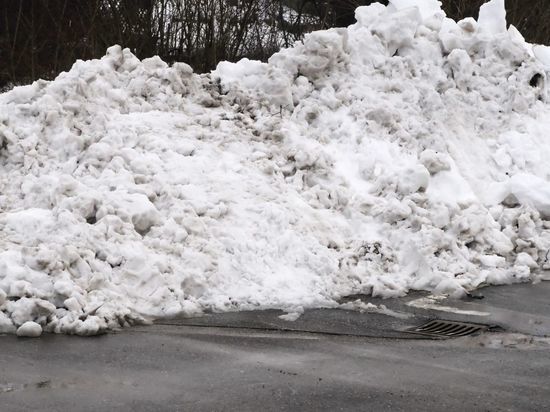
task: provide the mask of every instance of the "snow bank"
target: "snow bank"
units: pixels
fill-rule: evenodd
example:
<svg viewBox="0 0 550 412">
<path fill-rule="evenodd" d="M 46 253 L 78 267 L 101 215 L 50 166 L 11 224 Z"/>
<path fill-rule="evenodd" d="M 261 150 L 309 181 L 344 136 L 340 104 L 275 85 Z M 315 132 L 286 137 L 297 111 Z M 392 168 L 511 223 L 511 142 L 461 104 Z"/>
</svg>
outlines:
<svg viewBox="0 0 550 412">
<path fill-rule="evenodd" d="M 405 295 L 411 288 L 458 294 L 486 283 L 501 284 L 540 279 L 550 246 L 550 146 L 547 142 L 550 123 L 547 89 L 548 52 L 541 45 L 533 49 L 512 26 L 507 30 L 502 0 L 493 0 L 483 8 L 479 22 L 469 18 L 457 23 L 446 18 L 437 1 L 392 0 L 389 7 L 376 4 L 356 10 L 358 23 L 348 28 L 312 33 L 294 47 L 275 54 L 267 64 L 245 60 L 235 64 L 222 62 L 212 74 L 198 76 L 186 64 L 167 65 L 157 58 L 140 61 L 128 51 L 113 46 L 101 60 L 79 62 L 52 82 L 39 81 L 0 95 L 0 243 L 0 332 L 32 336 L 45 332 L 89 334 L 150 319 L 240 309 L 281 308 L 295 314 L 308 307 L 335 306 L 340 297 L 358 292 L 388 297 Z"/>
</svg>

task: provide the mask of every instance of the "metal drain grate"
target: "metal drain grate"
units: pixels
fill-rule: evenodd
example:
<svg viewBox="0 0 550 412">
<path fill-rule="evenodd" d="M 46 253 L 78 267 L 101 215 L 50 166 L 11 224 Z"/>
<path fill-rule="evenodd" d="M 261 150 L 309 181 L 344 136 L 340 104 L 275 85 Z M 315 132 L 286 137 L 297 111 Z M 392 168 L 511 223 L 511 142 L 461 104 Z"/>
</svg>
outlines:
<svg viewBox="0 0 550 412">
<path fill-rule="evenodd" d="M 443 320 L 433 320 L 423 325 L 409 329 L 407 332 L 417 334 L 433 337 L 445 338 L 460 337 L 475 334 L 489 329 L 489 326 L 485 325 Z"/>
</svg>

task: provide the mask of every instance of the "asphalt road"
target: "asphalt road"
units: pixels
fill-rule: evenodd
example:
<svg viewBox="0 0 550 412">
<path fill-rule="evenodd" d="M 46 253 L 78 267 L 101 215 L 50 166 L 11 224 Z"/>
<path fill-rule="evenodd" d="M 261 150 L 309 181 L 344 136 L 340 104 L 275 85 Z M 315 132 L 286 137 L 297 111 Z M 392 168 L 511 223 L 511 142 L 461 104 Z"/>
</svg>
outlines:
<svg viewBox="0 0 550 412">
<path fill-rule="evenodd" d="M 13 336 L 0 336 L 0 411 L 281 411 L 357 410 L 366 411 L 432 410 L 461 411 L 550 411 L 550 339 L 506 333 L 488 333 L 478 336 L 449 340 L 432 340 L 355 336 L 345 333 L 363 327 L 364 336 L 369 334 L 369 323 L 382 330 L 381 320 L 360 324 L 356 313 L 332 309 L 327 323 L 330 334 L 323 334 L 323 312 L 317 312 L 307 323 L 314 333 L 277 330 L 273 313 L 256 314 L 253 323 L 245 313 L 240 325 L 234 316 L 223 325 L 223 317 L 215 317 L 209 321 L 174 321 L 170 324 L 137 327 L 106 335 L 89 338 L 47 335 L 37 339 L 24 339 Z M 487 311 L 498 310 L 499 302 L 510 311 L 516 296 L 529 297 L 540 293 L 540 304 L 547 304 L 542 291 L 520 286 L 514 295 L 513 288 L 493 288 L 485 290 L 486 302 L 482 303 Z M 531 304 L 518 303 L 518 313 L 531 318 L 548 315 L 532 298 Z M 399 321 L 413 324 L 437 313 L 419 309 L 421 313 Z M 397 308 L 408 307 L 405 300 L 389 304 Z M 395 326 L 395 318 L 387 316 L 389 328 Z M 275 327 L 262 329 L 267 323 Z"/>
</svg>

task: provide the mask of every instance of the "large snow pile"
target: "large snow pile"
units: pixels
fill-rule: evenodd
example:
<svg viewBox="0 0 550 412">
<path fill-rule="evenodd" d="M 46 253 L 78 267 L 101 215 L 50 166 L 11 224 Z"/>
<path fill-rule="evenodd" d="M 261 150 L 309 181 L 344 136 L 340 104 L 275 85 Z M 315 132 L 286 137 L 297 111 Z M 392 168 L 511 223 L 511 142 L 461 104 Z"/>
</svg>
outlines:
<svg viewBox="0 0 550 412">
<path fill-rule="evenodd" d="M 157 58 L 140 61 L 128 51 L 113 46 L 102 60 L 79 62 L 52 82 L 39 81 L 0 95 L 0 331 L 37 336 L 43 331 L 88 334 L 142 320 L 212 311 L 266 308 L 298 311 L 303 307 L 332 306 L 344 295 L 362 293 L 388 297 L 405 295 L 412 288 L 459 294 L 485 284 L 499 284 L 542 279 L 550 246 L 550 106 L 546 102 L 546 71 L 550 69 L 550 48 L 528 45 L 514 27 L 506 28 L 503 0 L 493 0 L 482 8 L 478 22 L 470 18 L 457 23 L 446 18 L 435 0 L 392 0 L 388 8 L 378 4 L 357 9 L 357 25 L 313 33 L 293 48 L 279 52 L 266 63 L 244 60 L 237 64 L 221 63 L 214 73 L 198 76 L 186 64 L 167 65 Z"/>
</svg>

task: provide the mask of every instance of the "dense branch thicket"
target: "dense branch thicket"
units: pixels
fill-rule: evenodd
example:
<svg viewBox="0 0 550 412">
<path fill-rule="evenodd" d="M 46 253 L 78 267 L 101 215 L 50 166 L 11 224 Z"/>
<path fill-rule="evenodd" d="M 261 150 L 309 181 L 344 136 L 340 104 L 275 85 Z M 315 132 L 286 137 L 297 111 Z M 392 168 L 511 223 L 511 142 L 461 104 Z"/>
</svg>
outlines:
<svg viewBox="0 0 550 412">
<path fill-rule="evenodd" d="M 199 72 L 209 71 L 221 60 L 235 61 L 243 57 L 265 59 L 279 48 L 289 46 L 309 31 L 328 27 L 349 25 L 354 22 L 354 9 L 360 5 L 371 4 L 373 0 L 81 0 L 0 0 L 0 89 L 11 83 L 24 83 L 40 78 L 52 79 L 61 71 L 69 68 L 76 59 L 87 59 L 101 57 L 108 46 L 118 44 L 129 48 L 140 58 L 156 55 L 169 62 L 178 61 L 187 62 Z M 531 42 L 546 43 L 550 41 L 550 8 L 547 0 L 507 0 L 509 22 L 515 25 Z M 455 19 L 475 15 L 484 0 L 443 0 L 444 7 L 449 16 Z"/>
</svg>

